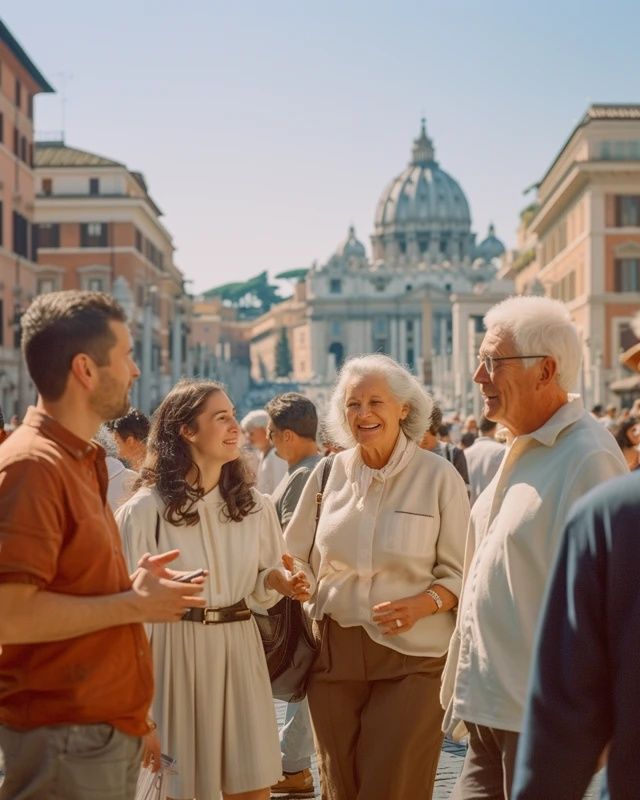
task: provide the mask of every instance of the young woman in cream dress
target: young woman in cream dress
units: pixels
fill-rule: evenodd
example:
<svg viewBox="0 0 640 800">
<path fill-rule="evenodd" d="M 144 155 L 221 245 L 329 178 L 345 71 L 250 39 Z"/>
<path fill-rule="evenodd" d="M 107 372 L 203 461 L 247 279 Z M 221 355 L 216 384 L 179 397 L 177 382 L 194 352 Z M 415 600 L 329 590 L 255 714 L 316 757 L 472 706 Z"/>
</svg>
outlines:
<svg viewBox="0 0 640 800">
<path fill-rule="evenodd" d="M 156 413 L 149 438 L 149 453 L 140 477 L 141 487 L 116 515 L 131 569 L 145 553 L 160 553 L 174 548 L 181 552 L 172 566 L 184 572 L 202 568 L 209 572 L 203 591 L 210 609 L 231 609 L 233 621 L 211 624 L 188 620 L 150 626 L 156 689 L 152 712 L 159 739 L 146 744 L 157 765 L 160 749 L 176 759 L 177 775 L 168 775 L 168 797 L 174 800 L 217 800 L 221 795 L 230 800 L 267 800 L 269 788 L 281 776 L 281 758 L 269 678 L 257 625 L 246 610 L 237 611 L 237 605 L 248 599 L 268 609 L 284 594 L 306 600 L 308 585 L 302 574 L 292 576 L 280 566 L 284 545 L 273 503 L 250 487 L 239 451 L 240 431 L 232 404 L 220 385 L 209 381 L 182 381 L 168 394 Z"/>
</svg>

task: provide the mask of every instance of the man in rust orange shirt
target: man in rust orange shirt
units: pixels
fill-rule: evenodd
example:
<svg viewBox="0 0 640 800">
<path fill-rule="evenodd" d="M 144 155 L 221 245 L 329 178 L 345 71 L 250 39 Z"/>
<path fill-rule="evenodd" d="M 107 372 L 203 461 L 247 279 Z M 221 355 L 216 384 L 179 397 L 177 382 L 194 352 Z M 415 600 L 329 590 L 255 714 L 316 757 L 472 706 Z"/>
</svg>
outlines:
<svg viewBox="0 0 640 800">
<path fill-rule="evenodd" d="M 30 374 L 39 392 L 38 405 L 29 409 L 23 423 L 0 449 L 0 643 L 0 745 L 5 759 L 5 779 L 0 789 L 0 800 L 19 797 L 77 800 L 128 800 L 134 796 L 145 736 L 149 731 L 147 715 L 153 689 L 149 649 L 142 623 L 176 621 L 188 607 L 204 605 L 200 586 L 180 583 L 166 566 L 177 552 L 145 558 L 133 577 L 128 575 L 115 522 L 106 499 L 107 479 L 104 450 L 90 440 L 102 423 L 128 411 L 130 389 L 139 372 L 132 358 L 132 344 L 123 309 L 110 297 L 101 293 L 68 291 L 38 296 L 22 318 L 22 348 Z"/>
</svg>

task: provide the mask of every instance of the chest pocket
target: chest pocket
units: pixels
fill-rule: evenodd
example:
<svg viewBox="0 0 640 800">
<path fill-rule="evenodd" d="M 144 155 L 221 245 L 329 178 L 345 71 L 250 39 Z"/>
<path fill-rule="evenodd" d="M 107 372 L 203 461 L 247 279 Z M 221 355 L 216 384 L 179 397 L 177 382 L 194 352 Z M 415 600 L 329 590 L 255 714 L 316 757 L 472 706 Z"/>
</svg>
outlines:
<svg viewBox="0 0 640 800">
<path fill-rule="evenodd" d="M 434 526 L 434 519 L 432 515 L 397 509 L 386 516 L 384 528 L 382 532 L 383 546 L 386 551 L 400 554 L 417 556 L 423 555 L 431 548 Z"/>
</svg>

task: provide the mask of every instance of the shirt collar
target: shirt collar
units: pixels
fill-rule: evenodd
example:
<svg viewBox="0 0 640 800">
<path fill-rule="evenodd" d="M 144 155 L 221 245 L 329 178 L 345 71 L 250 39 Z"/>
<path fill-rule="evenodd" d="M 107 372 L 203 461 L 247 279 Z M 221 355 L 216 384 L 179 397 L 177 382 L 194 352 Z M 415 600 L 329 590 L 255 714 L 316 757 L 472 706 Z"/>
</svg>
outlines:
<svg viewBox="0 0 640 800">
<path fill-rule="evenodd" d="M 375 476 L 384 479 L 390 477 L 402 468 L 403 468 L 413 455 L 417 446 L 415 442 L 408 440 L 401 428 L 400 430 L 393 451 L 386 465 L 379 470 L 375 470 L 368 468 Z M 348 478 L 352 482 L 359 479 L 358 473 L 362 471 L 366 466 L 361 455 L 360 447 L 356 446 L 352 450 L 349 458 L 345 466 Z"/>
<path fill-rule="evenodd" d="M 38 408 L 31 406 L 27 410 L 23 423 L 37 430 L 44 436 L 52 440 L 62 447 L 73 457 L 78 460 L 88 458 L 95 461 L 100 455 L 104 461 L 104 449 L 95 442 L 89 442 L 78 437 L 61 424 Z"/>
<path fill-rule="evenodd" d="M 578 421 L 584 415 L 584 406 L 580 395 L 574 394 L 569 394 L 568 401 L 564 404 L 538 429 L 528 434 L 517 437 L 518 440 L 523 440 L 528 438 L 534 439 L 543 445 L 550 447 L 554 445 L 559 435 L 570 425 Z"/>
</svg>

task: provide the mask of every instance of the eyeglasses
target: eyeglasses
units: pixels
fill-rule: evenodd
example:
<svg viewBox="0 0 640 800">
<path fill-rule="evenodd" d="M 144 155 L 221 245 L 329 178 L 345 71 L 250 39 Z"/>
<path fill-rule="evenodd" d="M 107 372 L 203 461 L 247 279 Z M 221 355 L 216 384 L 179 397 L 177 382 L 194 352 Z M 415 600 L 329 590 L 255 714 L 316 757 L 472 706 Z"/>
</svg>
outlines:
<svg viewBox="0 0 640 800">
<path fill-rule="evenodd" d="M 544 355 L 523 355 L 511 356 L 495 357 L 488 355 L 482 355 L 478 354 L 478 360 L 479 364 L 483 364 L 486 370 L 489 374 L 493 374 L 495 369 L 495 363 L 500 361 L 525 359 L 540 358 L 544 358 L 548 356 Z"/>
</svg>

